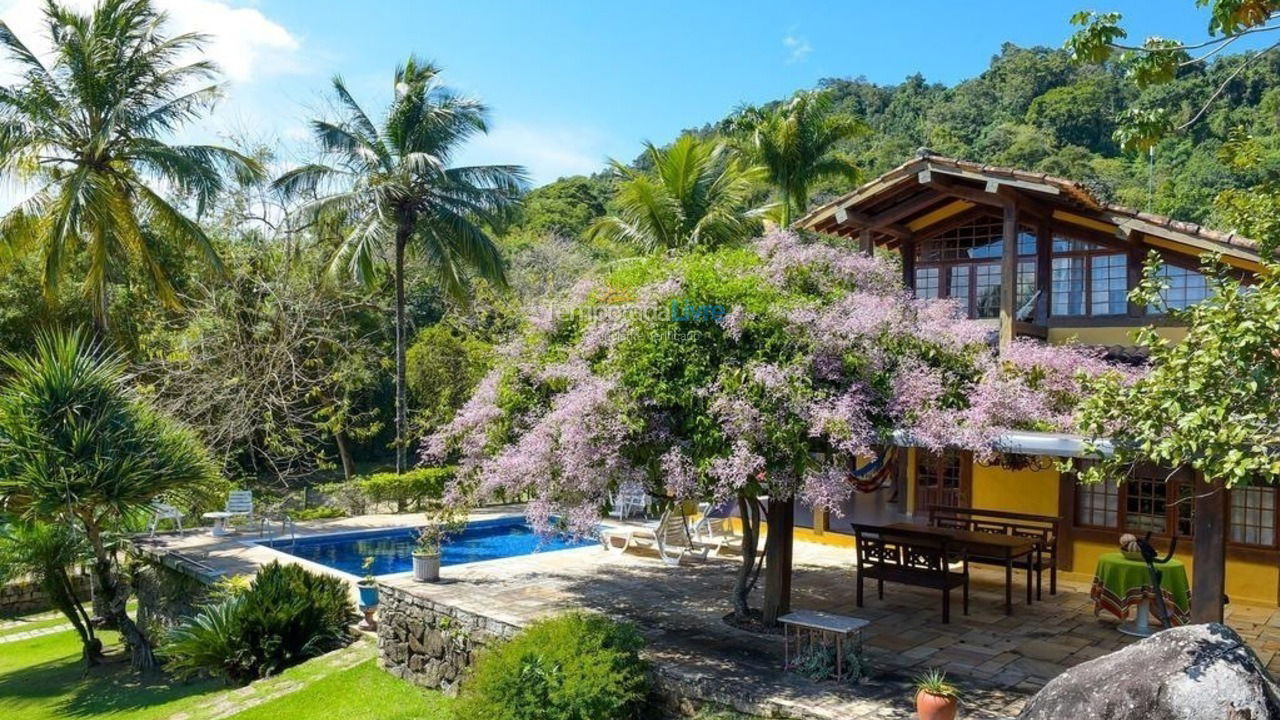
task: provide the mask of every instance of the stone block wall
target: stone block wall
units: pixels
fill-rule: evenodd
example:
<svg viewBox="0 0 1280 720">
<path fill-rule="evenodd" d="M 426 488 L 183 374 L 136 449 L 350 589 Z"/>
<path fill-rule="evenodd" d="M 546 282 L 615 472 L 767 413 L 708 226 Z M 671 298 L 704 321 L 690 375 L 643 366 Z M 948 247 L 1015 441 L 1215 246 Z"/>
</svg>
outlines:
<svg viewBox="0 0 1280 720">
<path fill-rule="evenodd" d="M 0 586 L 0 617 L 10 617 L 53 609 L 51 603 L 43 590 L 38 583 L 22 580 Z M 70 577 L 79 597 L 83 600 L 90 598 L 89 576 L 81 574 Z"/>
<path fill-rule="evenodd" d="M 377 640 L 380 663 L 391 674 L 419 685 L 452 693 L 456 692 L 459 682 L 479 651 L 498 641 L 508 639 L 519 630 L 516 626 L 462 611 L 386 585 L 380 585 Z"/>
</svg>

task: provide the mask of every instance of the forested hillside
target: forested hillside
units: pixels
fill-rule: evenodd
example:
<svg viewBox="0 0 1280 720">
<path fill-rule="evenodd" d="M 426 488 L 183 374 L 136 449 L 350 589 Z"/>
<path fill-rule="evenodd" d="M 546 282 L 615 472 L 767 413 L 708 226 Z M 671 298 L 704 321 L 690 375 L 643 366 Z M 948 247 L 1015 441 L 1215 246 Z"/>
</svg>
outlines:
<svg viewBox="0 0 1280 720">
<path fill-rule="evenodd" d="M 858 77 L 826 78 L 818 84 L 836 94 L 840 108 L 864 119 L 872 132 L 849 143 L 848 149 L 869 178 L 902 162 L 922 146 L 942 154 L 981 162 L 1044 171 L 1087 183 L 1111 201 L 1183 219 L 1214 224 L 1213 200 L 1222 189 L 1248 187 L 1280 168 L 1280 57 L 1272 55 L 1242 70 L 1207 114 L 1186 133 L 1162 142 L 1155 148 L 1153 168 L 1148 155 L 1122 154 L 1113 137 L 1116 115 L 1131 105 L 1157 104 L 1192 112 L 1249 56 L 1226 56 L 1206 66 L 1187 66 L 1176 81 L 1139 92 L 1115 70 L 1073 63 L 1064 50 L 1042 48 L 1025 49 L 1007 43 L 982 74 L 949 88 L 917 74 L 896 85 L 878 85 Z M 602 209 L 608 180 L 604 175 L 592 178 L 568 178 L 532 191 L 528 199 L 526 227 L 540 231 L 555 227 L 571 234 L 584 225 L 583 217 Z M 1259 143 L 1263 157 L 1258 170 L 1240 174 L 1219 156 L 1231 132 L 1243 129 Z M 703 136 L 727 130 L 731 117 L 693 131 Z M 827 182 L 814 201 L 847 190 L 847 184 Z"/>
</svg>

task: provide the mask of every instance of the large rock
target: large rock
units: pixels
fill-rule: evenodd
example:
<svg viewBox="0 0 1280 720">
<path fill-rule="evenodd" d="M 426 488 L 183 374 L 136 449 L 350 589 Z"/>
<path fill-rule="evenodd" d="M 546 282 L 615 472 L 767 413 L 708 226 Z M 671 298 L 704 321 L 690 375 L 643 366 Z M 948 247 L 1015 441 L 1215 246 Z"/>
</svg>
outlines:
<svg viewBox="0 0 1280 720">
<path fill-rule="evenodd" d="M 1060 720 L 1066 718 L 1087 718 L 1091 720 L 1280 720 L 1280 690 L 1247 644 L 1231 629 L 1219 623 L 1172 628 L 1110 654 L 1076 666 L 1051 681 L 1032 698 L 1019 716 L 1020 720 Z"/>
</svg>

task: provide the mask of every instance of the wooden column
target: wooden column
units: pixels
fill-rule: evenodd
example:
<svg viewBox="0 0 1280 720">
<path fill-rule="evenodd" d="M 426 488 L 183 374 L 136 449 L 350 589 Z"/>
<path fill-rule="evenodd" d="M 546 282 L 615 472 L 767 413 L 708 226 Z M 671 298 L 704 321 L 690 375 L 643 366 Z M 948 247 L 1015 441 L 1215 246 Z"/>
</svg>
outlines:
<svg viewBox="0 0 1280 720">
<path fill-rule="evenodd" d="M 783 501 L 770 499 L 766 510 L 767 532 L 765 548 L 765 590 L 762 607 L 764 625 L 770 626 L 776 623 L 777 618 L 790 612 L 794 523 L 794 500 L 790 499 Z"/>
<path fill-rule="evenodd" d="M 1053 236 L 1051 224 L 1047 221 L 1042 221 L 1037 227 L 1036 270 L 1036 287 L 1040 295 L 1039 300 L 1036 305 L 1034 318 L 1037 325 L 1045 326 L 1048 322 L 1051 298 L 1052 272 L 1052 254 Z"/>
<path fill-rule="evenodd" d="M 915 288 L 915 269 L 916 241 L 913 239 L 907 239 L 902 241 L 900 248 L 904 284 L 910 291 L 914 292 Z"/>
<path fill-rule="evenodd" d="M 1058 505 L 1056 515 L 1060 518 L 1058 544 L 1058 565 L 1060 570 L 1069 572 L 1073 570 L 1074 560 L 1074 548 L 1072 530 L 1075 520 L 1076 489 L 1077 477 L 1075 472 L 1059 473 L 1059 488 Z M 1072 460 L 1073 466 L 1078 466 L 1078 461 Z"/>
<path fill-rule="evenodd" d="M 1003 209 L 1003 251 L 1001 261 L 1000 308 L 999 319 L 999 343 L 1002 348 L 1007 346 L 1013 341 L 1016 306 L 1017 274 L 1017 236 L 1018 226 L 1016 205 L 1008 200 Z"/>
<path fill-rule="evenodd" d="M 863 254 L 870 256 L 874 255 L 874 246 L 870 229 L 865 228 L 860 231 L 860 248 Z"/>
<path fill-rule="evenodd" d="M 1220 481 L 1209 484 L 1198 480 L 1194 486 L 1196 490 L 1194 505 L 1194 530 L 1193 571 L 1191 595 L 1191 619 L 1193 623 L 1222 622 L 1225 602 L 1225 571 L 1226 561 L 1228 498 L 1227 492 Z"/>
<path fill-rule="evenodd" d="M 1129 237 L 1130 243 L 1127 255 L 1127 290 L 1132 291 L 1141 281 L 1143 270 L 1143 263 L 1145 259 L 1145 248 L 1141 241 L 1141 234 L 1134 233 Z M 1140 304 L 1129 301 L 1127 309 L 1129 317 L 1143 317 L 1146 313 L 1146 307 Z"/>
</svg>

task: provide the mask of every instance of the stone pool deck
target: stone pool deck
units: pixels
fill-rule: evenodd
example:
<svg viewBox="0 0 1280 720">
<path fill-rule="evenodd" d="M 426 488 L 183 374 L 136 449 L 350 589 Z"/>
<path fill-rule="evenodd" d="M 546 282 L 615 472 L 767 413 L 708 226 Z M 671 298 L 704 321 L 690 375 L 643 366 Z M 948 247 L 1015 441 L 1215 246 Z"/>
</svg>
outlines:
<svg viewBox="0 0 1280 720">
<path fill-rule="evenodd" d="M 864 633 L 866 654 L 876 674 L 872 682 L 851 687 L 815 682 L 782 671 L 782 638 L 739 631 L 724 624 L 737 558 L 725 556 L 672 569 L 652 555 L 611 551 L 590 547 L 443 568 L 440 583 L 422 584 L 403 577 L 384 580 L 380 655 L 385 667 L 403 677 L 434 686 L 449 686 L 476 650 L 535 619 L 582 607 L 636 623 L 649 640 L 648 655 L 667 694 L 691 698 L 762 716 L 844 720 L 914 717 L 910 679 L 926 668 L 942 668 L 965 690 L 965 718 L 1011 717 L 1048 680 L 1076 664 L 1113 651 L 1135 640 L 1116 631 L 1116 620 L 1094 617 L 1087 585 L 1076 578 L 1060 578 L 1058 593 L 1028 606 L 1019 601 L 1011 617 L 1003 613 L 1003 571 L 974 568 L 970 615 L 961 615 L 957 590 L 951 624 L 941 623 L 939 592 L 887 583 L 883 602 L 869 591 L 864 609 L 855 608 L 853 554 L 850 548 L 796 542 L 792 606 L 861 617 L 872 621 Z M 1230 608 L 1228 620 L 1275 671 L 1280 661 L 1280 611 L 1237 605 Z"/>
</svg>

